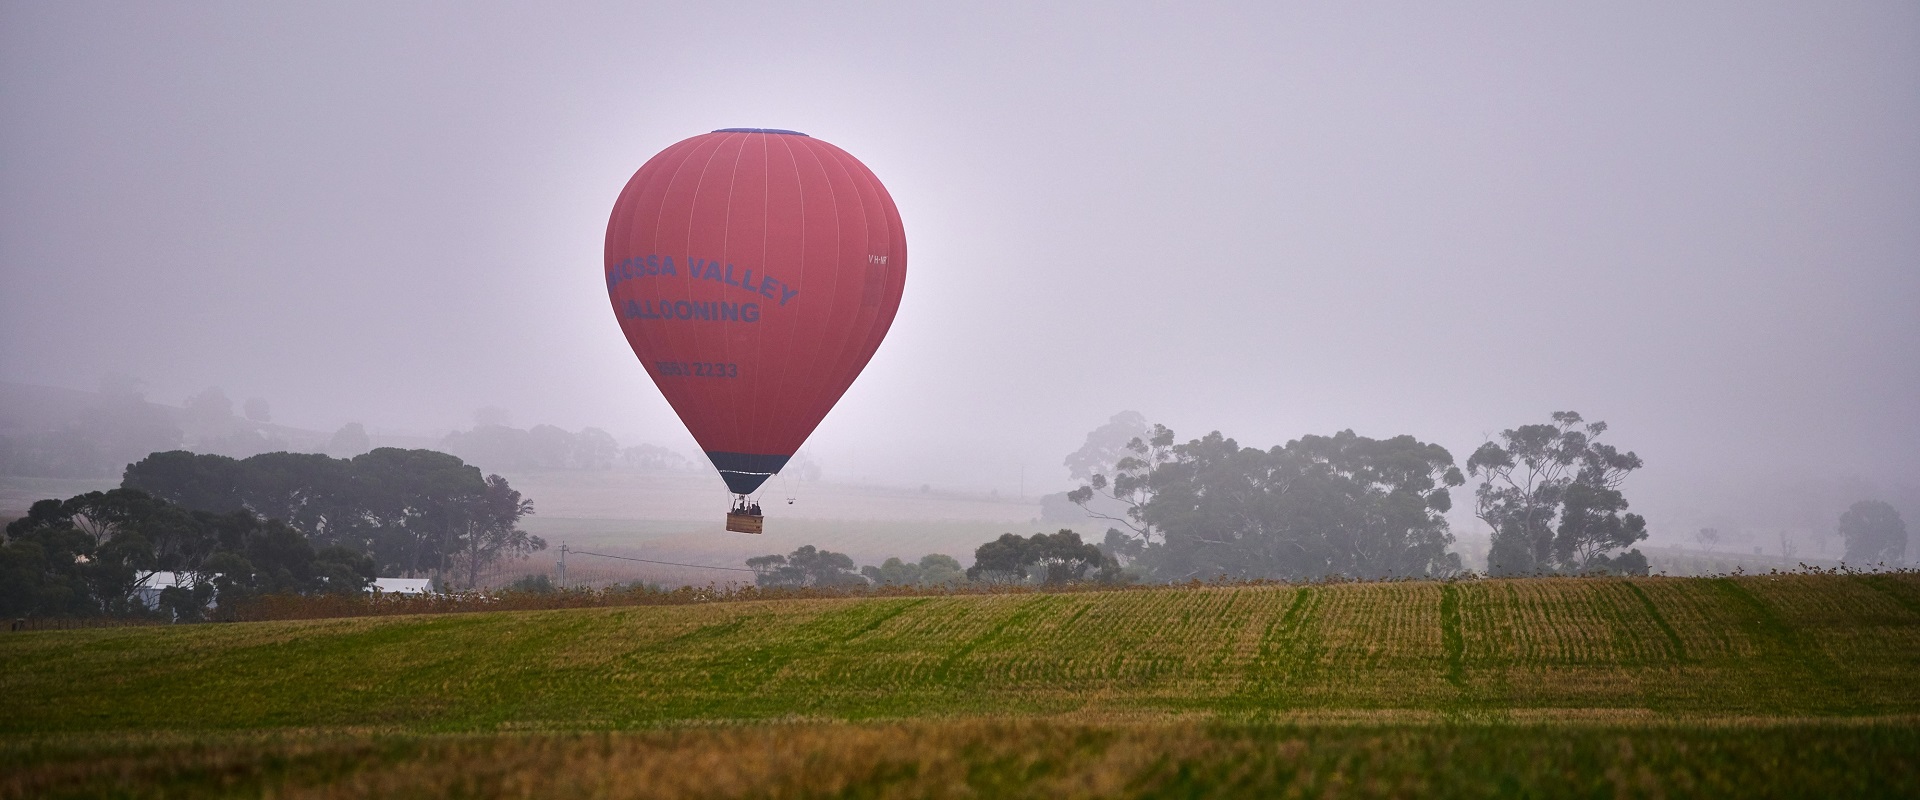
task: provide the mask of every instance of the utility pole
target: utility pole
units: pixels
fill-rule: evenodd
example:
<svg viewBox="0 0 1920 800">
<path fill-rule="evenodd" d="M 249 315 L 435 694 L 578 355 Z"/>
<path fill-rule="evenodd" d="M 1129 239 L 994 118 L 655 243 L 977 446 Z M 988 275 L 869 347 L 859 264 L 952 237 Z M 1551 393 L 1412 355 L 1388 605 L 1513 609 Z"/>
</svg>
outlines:
<svg viewBox="0 0 1920 800">
<path fill-rule="evenodd" d="M 567 576 L 566 556 L 568 552 L 568 546 L 564 541 L 559 549 L 560 557 L 556 564 L 555 573 L 555 582 L 557 586 L 564 586 Z"/>
</svg>

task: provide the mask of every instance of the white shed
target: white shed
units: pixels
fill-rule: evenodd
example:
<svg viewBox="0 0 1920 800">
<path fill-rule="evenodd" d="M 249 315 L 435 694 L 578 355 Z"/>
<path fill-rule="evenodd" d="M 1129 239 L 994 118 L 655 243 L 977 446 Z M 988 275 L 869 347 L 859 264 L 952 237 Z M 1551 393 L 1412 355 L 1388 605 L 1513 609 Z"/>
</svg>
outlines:
<svg viewBox="0 0 1920 800">
<path fill-rule="evenodd" d="M 373 588 L 380 593 L 410 594 L 423 595 L 432 593 L 431 579 L 399 578 L 392 578 L 382 577 L 374 579 Z"/>
<path fill-rule="evenodd" d="M 141 573 L 137 576 L 133 596 L 149 609 L 158 609 L 161 592 L 167 588 L 179 586 L 190 586 L 192 574 L 161 571 Z"/>
</svg>

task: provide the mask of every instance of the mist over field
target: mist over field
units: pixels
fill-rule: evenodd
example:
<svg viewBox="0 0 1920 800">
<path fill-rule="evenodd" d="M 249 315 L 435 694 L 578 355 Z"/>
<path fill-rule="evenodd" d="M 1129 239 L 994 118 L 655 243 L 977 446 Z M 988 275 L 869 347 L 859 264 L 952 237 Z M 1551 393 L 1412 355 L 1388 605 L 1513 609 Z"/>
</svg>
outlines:
<svg viewBox="0 0 1920 800">
<path fill-rule="evenodd" d="M 295 3 L 0 2 L 0 797 L 196 796 L 713 798 L 746 796 L 1054 797 L 1920 797 L 1920 220 L 1920 2 L 1559 3 L 851 3 L 366 0 Z"/>
<path fill-rule="evenodd" d="M 1342 430 L 1440 444 L 1460 463 L 1497 433 L 1569 409 L 1609 424 L 1608 441 L 1646 460 L 1624 489 L 1657 545 L 1690 547 L 1703 526 L 1730 533 L 1722 549 L 1837 557 L 1834 520 L 1856 500 L 1881 499 L 1920 521 L 1920 92 L 1920 8 L 1904 3 L 1429 7 L 1068 5 L 1028 7 L 353 4 L 159 7 L 12 3 L 0 7 L 0 435 L 33 435 L 100 397 L 137 390 L 212 452 L 376 446 L 439 447 L 480 425 L 602 432 L 617 445 L 609 466 L 669 477 L 628 482 L 471 446 L 469 461 L 506 474 L 538 503 L 548 537 L 591 537 L 589 520 L 717 520 L 725 491 L 631 353 L 604 299 L 602 248 L 611 202 L 637 167 L 674 141 L 730 125 L 795 128 L 847 149 L 873 169 L 897 201 L 912 251 L 904 299 L 887 342 L 805 446 L 817 474 L 768 488 L 787 532 L 689 554 L 730 559 L 813 540 L 872 556 L 952 550 L 1004 530 L 1053 530 L 1038 498 L 1075 487 L 1062 460 L 1115 413 L 1132 410 L 1190 440 L 1215 430 L 1260 449 Z M 1485 553 L 1485 529 L 1457 502 L 1450 519 L 1470 562 Z M 806 519 L 875 522 L 835 541 Z M 67 488 L 5 476 L 8 497 Z M 960 524 L 944 533 L 881 522 Z"/>
</svg>

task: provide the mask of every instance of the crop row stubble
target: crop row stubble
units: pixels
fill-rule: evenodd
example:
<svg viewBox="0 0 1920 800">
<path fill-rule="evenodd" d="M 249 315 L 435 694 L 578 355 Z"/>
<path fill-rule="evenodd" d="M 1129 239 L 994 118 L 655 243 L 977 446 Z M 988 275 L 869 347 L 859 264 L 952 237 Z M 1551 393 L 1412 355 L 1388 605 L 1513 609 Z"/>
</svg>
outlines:
<svg viewBox="0 0 1920 800">
<path fill-rule="evenodd" d="M 859 719 L 982 714 L 1203 714 L 1253 718 L 1301 712 L 1524 716 L 1582 710 L 1667 715 L 1920 715 L 1920 613 L 1902 599 L 1920 596 L 1920 576 L 1821 575 L 1706 579 L 1602 579 L 1183 587 L 1105 592 L 1037 592 L 768 600 L 480 614 L 452 614 L 28 633 L 0 636 L 0 735 L 80 731 L 391 725 L 418 731 L 486 731 L 522 725 L 560 729 L 628 728 L 709 720 L 808 718 Z"/>
</svg>

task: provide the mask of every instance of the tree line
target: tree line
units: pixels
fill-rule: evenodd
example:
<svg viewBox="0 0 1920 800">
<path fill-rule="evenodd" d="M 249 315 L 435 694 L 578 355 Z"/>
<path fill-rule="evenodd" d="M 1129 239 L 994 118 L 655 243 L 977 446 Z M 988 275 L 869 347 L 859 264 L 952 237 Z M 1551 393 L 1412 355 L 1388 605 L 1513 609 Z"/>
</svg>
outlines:
<svg viewBox="0 0 1920 800">
<path fill-rule="evenodd" d="M 1491 575 L 1648 574 L 1650 565 L 1635 544 L 1648 538 L 1646 519 L 1628 510 L 1622 484 L 1643 461 L 1600 440 L 1608 427 L 1573 412 L 1554 413 L 1549 422 L 1510 428 L 1474 451 L 1463 471 L 1447 448 L 1406 435 L 1376 440 L 1348 430 L 1325 436 L 1310 434 L 1271 448 L 1246 447 L 1216 431 L 1182 443 L 1171 429 L 1129 411 L 1089 434 L 1086 444 L 1064 461 L 1081 485 L 1063 498 L 1108 528 L 1099 543 L 1086 542 L 1072 529 L 1026 536 L 1009 533 L 976 548 L 973 566 L 947 580 L 995 584 L 1266 579 L 1270 580 L 1448 578 L 1465 572 L 1446 514 L 1454 508 L 1453 491 L 1478 478 L 1473 511 L 1492 530 Z M 770 555 L 747 560 L 761 586 L 925 585 L 905 570 L 868 567 L 856 573 L 851 557 L 807 546 L 786 556 Z"/>
<path fill-rule="evenodd" d="M 223 513 L 187 509 L 131 488 L 36 502 L 27 516 L 9 523 L 0 550 L 0 613 L 9 616 L 138 616 L 155 613 L 180 621 L 200 621 L 214 600 L 229 606 L 262 594 L 359 593 L 366 589 L 376 574 L 371 557 L 337 545 L 315 549 L 308 537 L 279 520 L 266 520 L 246 510 Z M 159 588 L 155 597 L 139 598 L 143 579 L 159 570 L 188 576 L 185 581 Z"/>
<path fill-rule="evenodd" d="M 1138 414 L 1123 414 L 1088 436 L 1088 444 L 1065 461 L 1082 485 L 1065 497 L 1092 517 L 1112 524 L 1099 547 L 1130 573 L 1144 579 L 1170 581 L 1219 578 L 1300 580 L 1336 576 L 1359 579 L 1444 578 L 1464 571 L 1446 515 L 1454 506 L 1453 490 L 1478 477 L 1475 512 L 1493 528 L 1493 574 L 1647 573 L 1646 559 L 1632 545 L 1647 537 L 1645 519 L 1629 512 L 1620 485 L 1642 463 L 1637 455 L 1597 442 L 1605 423 L 1584 424 L 1576 412 L 1561 412 L 1549 424 L 1520 426 L 1475 450 L 1464 473 L 1446 448 L 1405 435 L 1376 440 L 1344 430 L 1329 436 L 1308 435 L 1268 449 L 1246 447 L 1216 431 L 1181 444 L 1165 425 L 1148 426 Z"/>
<path fill-rule="evenodd" d="M 376 576 L 433 576 L 447 588 L 473 587 L 489 565 L 546 548 L 546 542 L 518 527 L 534 506 L 499 475 L 486 475 L 454 456 L 433 451 L 379 448 L 349 459 L 302 453 L 268 453 L 241 459 L 182 451 L 157 452 L 127 467 L 120 489 L 34 503 L 26 517 L 9 524 L 0 551 L 0 613 L 80 615 L 138 613 L 132 601 L 140 575 L 160 571 L 182 575 L 182 586 L 161 591 L 160 604 L 176 619 L 195 619 L 211 603 L 225 604 L 263 593 L 360 592 Z"/>
<path fill-rule="evenodd" d="M 1463 471 L 1446 448 L 1405 435 L 1379 440 L 1344 431 L 1328 436 L 1308 435 L 1268 449 L 1245 447 L 1217 432 L 1180 444 L 1171 430 L 1130 411 L 1089 433 L 1085 445 L 1063 463 L 1082 485 L 1058 498 L 1110 527 L 1098 547 L 1137 579 L 1172 581 L 1221 577 L 1296 580 L 1335 576 L 1359 579 L 1448 577 L 1464 571 L 1446 515 L 1454 506 L 1453 492 L 1474 481 L 1472 512 L 1491 534 L 1486 572 L 1495 576 L 1611 574 L 1649 574 L 1649 561 L 1636 545 L 1649 538 L 1648 521 L 1630 510 L 1623 486 L 1644 460 L 1605 441 L 1609 427 L 1565 410 L 1540 421 L 1504 430 L 1470 454 Z M 1869 499 L 1852 505 L 1837 523 L 1849 563 L 1901 563 L 1908 538 L 1904 522 L 1889 503 Z M 1060 509 L 1043 501 L 1043 512 L 1058 520 Z"/>
</svg>

